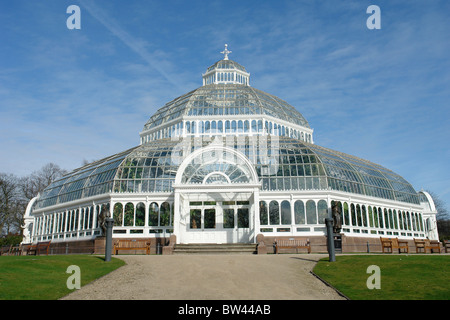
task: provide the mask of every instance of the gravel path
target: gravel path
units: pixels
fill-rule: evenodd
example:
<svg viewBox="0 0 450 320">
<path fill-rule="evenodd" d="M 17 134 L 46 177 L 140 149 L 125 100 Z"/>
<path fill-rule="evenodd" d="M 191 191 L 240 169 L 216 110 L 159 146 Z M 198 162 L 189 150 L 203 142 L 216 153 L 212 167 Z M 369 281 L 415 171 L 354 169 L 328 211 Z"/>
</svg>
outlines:
<svg viewBox="0 0 450 320">
<path fill-rule="evenodd" d="M 343 299 L 341 296 L 310 273 L 317 261 L 327 255 L 313 254 L 305 255 L 301 254 L 291 255 L 284 254 L 280 255 L 171 255 L 167 256 L 157 255 L 127 255 L 117 256 L 125 261 L 126 265 L 70 294 L 62 299 L 77 300 L 132 300 L 136 299 L 143 300 L 306 300 L 310 299 L 317 300 L 324 299 L 328 300 Z"/>
</svg>

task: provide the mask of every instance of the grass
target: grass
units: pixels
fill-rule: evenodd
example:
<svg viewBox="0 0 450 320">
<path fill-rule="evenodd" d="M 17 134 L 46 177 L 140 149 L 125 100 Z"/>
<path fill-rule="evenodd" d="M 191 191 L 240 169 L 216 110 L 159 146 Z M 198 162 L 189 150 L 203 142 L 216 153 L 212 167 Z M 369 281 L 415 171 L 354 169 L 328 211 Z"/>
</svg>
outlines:
<svg viewBox="0 0 450 320">
<path fill-rule="evenodd" d="M 336 262 L 329 263 L 328 258 L 320 260 L 314 269 L 314 273 L 326 281 L 352 300 L 450 300 L 450 256 L 446 255 L 370 255 L 366 256 L 350 255 L 348 256 L 336 256 Z M 368 289 L 366 282 L 373 273 L 367 273 L 367 268 L 372 265 L 380 267 L 380 289 Z"/>
<path fill-rule="evenodd" d="M 103 257 L 87 255 L 60 255 L 56 256 L 0 256 L 0 300 L 56 300 L 74 291 L 67 288 L 67 282 L 72 273 L 66 273 L 68 266 L 75 265 L 80 268 L 81 280 L 81 286 L 85 285 L 102 276 L 107 274 L 125 264 L 122 260 L 114 258 L 109 262 L 105 262 Z"/>
</svg>

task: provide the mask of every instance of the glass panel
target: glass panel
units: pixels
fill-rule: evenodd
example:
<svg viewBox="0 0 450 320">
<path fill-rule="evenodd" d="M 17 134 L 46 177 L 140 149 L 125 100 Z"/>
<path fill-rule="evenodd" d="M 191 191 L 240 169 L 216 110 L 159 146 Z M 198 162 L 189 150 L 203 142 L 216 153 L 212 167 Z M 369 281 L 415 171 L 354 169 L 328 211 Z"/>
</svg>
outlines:
<svg viewBox="0 0 450 320">
<path fill-rule="evenodd" d="M 210 208 L 212 209 L 205 209 L 204 212 L 204 225 L 205 229 L 213 229 L 216 227 L 216 223 L 215 216 L 216 216 L 215 212 L 216 212 L 214 208 Z"/>
<path fill-rule="evenodd" d="M 136 226 L 144 226 L 145 224 L 145 207 L 144 203 L 141 202 L 136 205 Z"/>
<path fill-rule="evenodd" d="M 298 224 L 305 224 L 305 211 L 303 201 L 299 200 L 297 200 L 294 205 L 295 219 L 295 223 Z"/>
<path fill-rule="evenodd" d="M 359 204 L 356 205 L 356 206 L 357 222 L 358 226 L 362 226 L 362 218 L 361 209 Z"/>
<path fill-rule="evenodd" d="M 260 224 L 263 225 L 268 225 L 268 210 L 267 205 L 265 201 L 260 201 L 259 206 L 260 204 L 259 212 L 260 210 Z"/>
<path fill-rule="evenodd" d="M 149 226 L 158 226 L 158 219 L 159 211 L 159 207 L 157 203 L 154 202 L 150 204 L 149 211 Z"/>
<path fill-rule="evenodd" d="M 318 203 L 318 219 L 319 219 L 318 223 L 321 224 L 325 224 L 325 220 L 328 216 L 328 212 L 327 203 L 325 200 L 320 200 Z"/>
<path fill-rule="evenodd" d="M 353 226 L 357 226 L 357 222 L 356 213 L 355 205 L 353 204 L 351 204 L 351 225 Z"/>
<path fill-rule="evenodd" d="M 269 205 L 269 214 L 270 224 L 278 224 L 280 223 L 279 218 L 279 205 L 277 201 L 271 201 Z"/>
<path fill-rule="evenodd" d="M 199 209 L 191 209 L 190 212 L 190 229 L 201 229 L 201 210 Z"/>
<path fill-rule="evenodd" d="M 123 218 L 123 206 L 121 203 L 117 203 L 114 205 L 113 216 L 114 222 L 114 226 L 122 226 Z"/>
<path fill-rule="evenodd" d="M 170 224 L 170 205 L 168 202 L 164 202 L 161 204 L 160 213 L 160 226 L 169 226 Z"/>
<path fill-rule="evenodd" d="M 384 228 L 383 219 L 382 213 L 382 209 L 380 208 L 378 208 L 378 214 L 379 222 L 379 226 L 380 228 Z"/>
<path fill-rule="evenodd" d="M 249 228 L 249 209 L 247 208 L 239 208 L 238 211 L 238 218 L 237 216 L 238 222 L 238 228 Z"/>
<path fill-rule="evenodd" d="M 226 228 L 234 228 L 234 209 L 223 209 L 223 227 Z"/>
<path fill-rule="evenodd" d="M 134 224 L 134 206 L 132 203 L 128 203 L 125 205 L 124 220 L 124 226 L 133 226 Z"/>
<path fill-rule="evenodd" d="M 291 209 L 289 201 L 282 201 L 281 206 L 281 224 L 287 224 L 287 225 L 291 224 Z"/>
<path fill-rule="evenodd" d="M 306 208 L 307 224 L 315 224 L 317 223 L 316 206 L 314 201 L 312 200 L 308 200 L 308 201 L 306 204 Z"/>
</svg>

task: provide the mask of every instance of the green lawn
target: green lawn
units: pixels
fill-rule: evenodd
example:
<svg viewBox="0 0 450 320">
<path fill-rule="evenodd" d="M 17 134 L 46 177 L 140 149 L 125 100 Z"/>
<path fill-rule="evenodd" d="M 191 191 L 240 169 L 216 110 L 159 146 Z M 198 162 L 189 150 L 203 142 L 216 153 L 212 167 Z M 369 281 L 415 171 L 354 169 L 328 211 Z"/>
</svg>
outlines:
<svg viewBox="0 0 450 320">
<path fill-rule="evenodd" d="M 57 256 L 0 256 L 0 300 L 54 300 L 62 297 L 73 291 L 67 288 L 67 280 L 73 273 L 66 273 L 67 268 L 72 265 L 80 267 L 81 281 L 82 286 L 112 271 L 125 264 L 122 260 L 114 258 L 109 262 L 105 262 L 103 257 L 87 255 L 59 255 Z"/>
<path fill-rule="evenodd" d="M 373 255 L 361 256 L 357 255 L 337 256 L 335 262 L 329 263 L 328 258 L 320 260 L 313 272 L 329 283 L 349 298 L 355 300 L 450 300 L 450 256 L 446 255 L 395 255 Z M 373 273 L 367 273 L 367 268 L 373 264 L 380 268 L 380 289 L 368 289 L 366 282 Z"/>
</svg>

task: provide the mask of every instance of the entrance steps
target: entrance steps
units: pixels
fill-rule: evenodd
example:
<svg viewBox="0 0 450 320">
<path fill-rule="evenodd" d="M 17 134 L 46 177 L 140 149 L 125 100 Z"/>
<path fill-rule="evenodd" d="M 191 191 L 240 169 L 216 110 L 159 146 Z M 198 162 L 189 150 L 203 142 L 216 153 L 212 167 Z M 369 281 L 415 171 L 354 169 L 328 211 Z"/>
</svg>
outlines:
<svg viewBox="0 0 450 320">
<path fill-rule="evenodd" d="M 257 244 L 238 243 L 234 244 L 175 244 L 173 254 L 255 254 L 257 251 Z"/>
</svg>

